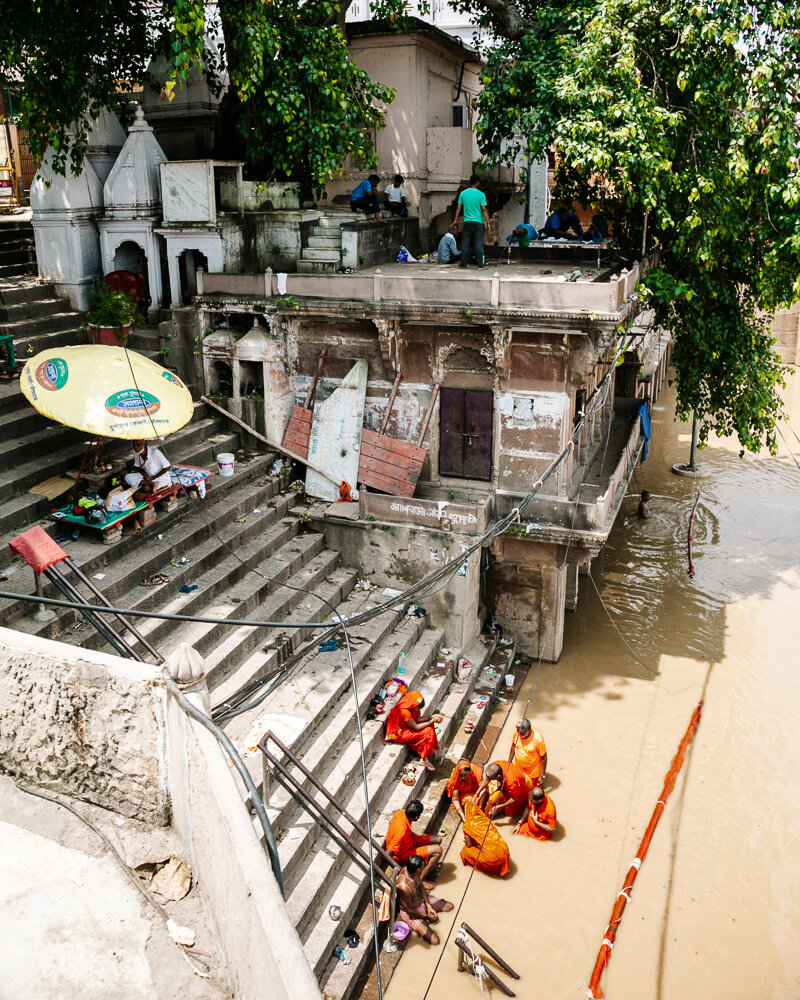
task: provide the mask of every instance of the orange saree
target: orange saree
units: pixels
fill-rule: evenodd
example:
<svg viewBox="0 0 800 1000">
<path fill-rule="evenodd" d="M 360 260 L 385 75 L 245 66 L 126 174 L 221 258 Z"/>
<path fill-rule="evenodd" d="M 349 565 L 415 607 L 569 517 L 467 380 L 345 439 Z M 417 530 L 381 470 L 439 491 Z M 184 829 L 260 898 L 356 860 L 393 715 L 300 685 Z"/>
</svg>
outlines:
<svg viewBox="0 0 800 1000">
<path fill-rule="evenodd" d="M 386 720 L 385 738 L 387 742 L 399 742 L 407 745 L 416 751 L 423 760 L 431 756 L 438 748 L 439 744 L 434 727 L 432 723 L 421 731 L 414 731 L 408 727 L 408 722 L 418 720 L 421 705 L 424 699 L 419 691 L 409 691 L 390 711 Z"/>
<path fill-rule="evenodd" d="M 465 822 L 462 831 L 475 842 L 476 846 L 465 846 L 460 853 L 464 865 L 471 865 L 478 871 L 493 875 L 504 876 L 510 871 L 510 852 L 505 840 L 483 811 L 473 801 L 469 800 L 465 803 Z"/>
</svg>

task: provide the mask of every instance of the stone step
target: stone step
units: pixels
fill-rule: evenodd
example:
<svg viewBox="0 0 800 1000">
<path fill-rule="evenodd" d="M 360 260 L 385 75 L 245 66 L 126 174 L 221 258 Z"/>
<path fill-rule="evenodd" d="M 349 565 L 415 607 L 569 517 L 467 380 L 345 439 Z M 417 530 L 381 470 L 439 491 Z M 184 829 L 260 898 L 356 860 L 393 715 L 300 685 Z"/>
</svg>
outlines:
<svg viewBox="0 0 800 1000">
<path fill-rule="evenodd" d="M 323 918 L 328 904 L 334 901 L 342 908 L 342 918 L 349 927 L 370 881 L 355 864 L 345 862 L 337 848 L 329 842 L 316 851 L 303 878 L 287 901 L 290 914 L 294 914 L 294 895 L 298 894 L 298 905 L 307 902 L 298 926 L 307 957 L 319 979 L 324 981 L 334 962 L 333 949 L 340 931 Z M 411 752 L 397 745 L 383 744 L 367 770 L 374 840 L 383 841 L 390 818 L 413 797 L 418 797 L 422 788 L 430 781 L 431 775 L 419 767 L 416 784 L 408 787 L 398 780 L 401 769 L 412 757 Z M 449 674 L 436 672 L 421 681 L 418 673 L 412 683 L 426 697 L 426 709 L 443 713 L 441 745 L 444 750 L 460 728 L 469 703 L 470 685 L 452 683 Z M 345 804 L 348 811 L 363 824 L 365 820 L 363 788 L 359 785 Z M 308 892 L 315 883 L 321 887 L 312 897 Z"/>
<path fill-rule="evenodd" d="M 338 266 L 340 266 L 340 259 L 336 261 L 330 261 L 305 260 L 301 259 L 297 261 L 297 269 L 298 273 L 336 273 Z"/>
<path fill-rule="evenodd" d="M 326 249 L 341 252 L 341 239 L 339 236 L 321 235 L 314 235 L 308 238 L 308 247 L 315 249 Z"/>
<path fill-rule="evenodd" d="M 339 262 L 341 259 L 341 254 L 339 249 L 325 249 L 303 248 L 301 252 L 301 256 L 303 260 L 312 261 Z"/>
<path fill-rule="evenodd" d="M 18 277 L 26 277 L 35 275 L 37 270 L 35 262 L 27 262 L 29 263 L 6 264 L 0 265 L 0 280 L 6 280 Z"/>
<path fill-rule="evenodd" d="M 312 629 L 304 624 L 320 619 L 328 604 L 339 605 L 352 589 L 356 576 L 354 572 L 338 567 L 339 553 L 324 549 L 298 571 L 275 585 L 267 600 L 257 609 L 255 619 L 278 623 L 254 630 L 258 649 L 247 656 L 247 646 L 235 650 L 234 656 L 228 659 L 223 675 L 221 664 L 210 678 L 213 700 L 220 706 L 230 706 L 231 700 L 242 692 L 255 691 L 260 682 L 273 675 L 291 654 L 310 634 Z M 209 656 L 220 662 L 218 645 Z M 304 623 L 302 628 L 292 627 L 293 622 Z M 257 783 L 261 783 L 260 774 L 253 773 Z"/>
<path fill-rule="evenodd" d="M 31 277 L 25 277 L 13 282 L 6 282 L 0 281 L 0 301 L 7 305 L 11 305 L 24 302 L 34 301 L 40 298 L 57 298 L 53 284 L 41 281 L 37 278 Z M 66 305 L 67 300 L 61 298 L 60 301 Z"/>
<path fill-rule="evenodd" d="M 303 762 L 341 803 L 351 798 L 356 790 L 363 790 L 360 749 L 349 677 L 342 693 L 328 715 L 328 722 L 318 729 L 312 745 L 304 752 Z M 370 648 L 356 665 L 360 713 L 363 718 L 369 706 L 370 700 L 395 673 L 401 651 L 406 653 L 406 676 L 410 685 L 422 684 L 422 676 L 445 639 L 442 630 L 424 629 L 424 619 L 406 619 L 382 642 Z M 282 800 L 288 800 L 273 824 L 276 834 L 285 834 L 290 825 L 303 833 L 298 839 L 284 837 L 280 844 L 279 853 L 285 888 L 290 894 L 301 879 L 303 863 L 324 838 L 320 827 L 296 806 L 285 790 L 278 786 L 281 796 L 270 792 L 270 806 L 276 809 Z M 383 719 L 365 723 L 363 729 L 365 756 L 369 761 L 378 756 L 384 748 Z M 378 801 L 386 781 L 393 775 L 390 768 L 382 772 L 383 782 L 372 789 L 370 804 Z M 324 804 L 323 797 L 304 780 L 305 785 L 319 803 Z M 299 933 L 303 928 L 300 920 L 296 925 Z M 358 810 L 363 809 L 363 797 Z"/>
<path fill-rule="evenodd" d="M 37 323 L 44 317 L 64 312 L 64 300 L 54 296 L 50 297 L 43 296 L 39 298 L 31 298 L 18 303 L 4 304 L 0 307 L 0 324 L 27 322 L 31 324 Z"/>
<path fill-rule="evenodd" d="M 17 397 L 8 401 L 8 405 L 0 405 L 0 468 L 5 467 L 3 444 L 9 443 L 12 438 L 18 437 L 38 431 L 54 424 L 52 421 L 37 412 L 20 392 L 17 384 Z"/>
<path fill-rule="evenodd" d="M 475 757 L 494 711 L 494 698 L 490 698 L 482 711 L 470 703 L 475 696 L 474 686 L 468 686 L 466 698 L 459 694 L 460 706 L 453 718 L 457 720 L 445 757 L 434 779 L 409 789 L 398 783 L 396 799 L 384 812 L 376 827 L 382 838 L 385 834 L 385 826 L 394 811 L 404 807 L 412 796 L 421 798 L 425 806 L 422 823 L 426 832 L 438 833 L 450 805 L 443 793 L 451 771 L 459 759 Z M 358 949 L 347 949 L 353 960 L 348 967 L 333 958 L 332 952 L 335 942 L 331 944 L 327 973 L 320 977 L 323 994 L 333 1000 L 351 1000 L 360 995 L 366 975 L 374 966 L 374 954 L 371 893 L 367 879 L 362 879 L 365 889 L 347 925 L 357 929 L 362 938 Z M 476 686 L 484 694 L 496 694 L 514 654 L 513 647 L 502 647 L 492 652 L 488 660 L 495 670 L 495 679 L 487 679 L 483 673 Z M 486 659 L 486 652 L 481 650 L 485 637 L 478 637 L 464 653 L 479 670 Z M 448 719 L 456 692 L 453 685 L 439 708 Z M 462 724 L 465 714 L 474 722 L 474 731 L 469 735 L 464 734 Z M 443 847 L 447 850 L 447 836 Z M 470 706 L 464 713 L 464 705 Z"/>
<path fill-rule="evenodd" d="M 21 222 L 19 223 L 8 223 L 0 225 L 0 245 L 5 244 L 14 243 L 19 241 L 34 242 L 34 233 L 33 228 L 30 222 Z"/>
<path fill-rule="evenodd" d="M 28 250 L 19 246 L 16 241 L 0 244 L 0 265 L 10 265 L 23 263 L 27 263 L 30 258 Z"/>
<path fill-rule="evenodd" d="M 81 326 L 83 319 L 80 313 L 63 310 L 64 301 L 60 299 L 62 307 L 61 311 L 53 312 L 35 319 L 28 319 L 4 322 L 0 322 L 0 335 L 13 335 L 15 344 L 30 340 L 37 339 L 38 334 L 76 330 Z"/>
<path fill-rule="evenodd" d="M 290 645 L 293 650 L 312 632 L 310 628 L 284 630 L 279 626 L 271 629 L 242 627 L 230 630 L 206 659 L 207 678 L 212 694 L 212 702 L 222 704 L 245 686 L 266 675 L 277 663 L 282 647 Z M 250 616 L 253 620 L 276 621 L 292 616 L 294 607 L 301 607 L 308 612 L 299 620 L 306 621 L 323 620 L 330 612 L 320 597 L 337 606 L 347 599 L 355 583 L 356 573 L 342 568 L 331 571 L 324 587 L 319 590 L 316 598 L 296 591 L 307 589 L 307 582 L 298 588 L 296 579 L 284 580 L 282 574 L 276 574 L 272 591 L 268 587 L 266 596 L 259 595 L 260 602 Z"/>
<path fill-rule="evenodd" d="M 112 602 L 140 610 L 154 609 L 163 599 L 163 587 L 145 588 L 139 586 L 140 580 L 157 572 L 164 572 L 179 585 L 188 580 L 195 564 L 174 567 L 170 564 L 192 553 L 212 535 L 212 525 L 220 534 L 230 524 L 252 511 L 254 501 L 264 505 L 278 488 L 278 480 L 263 477 L 263 459 L 257 458 L 248 463 L 239 463 L 233 477 L 211 476 L 212 485 L 200 511 L 194 506 L 185 505 L 168 512 L 160 511 L 154 524 L 137 535 L 124 538 L 114 546 L 102 546 L 87 533 L 76 540 L 65 541 L 61 544 L 85 575 L 92 577 L 99 571 L 105 575 L 98 585 Z M 70 609 L 59 611 L 59 617 L 43 631 L 39 625 L 27 617 L 31 608 L 26 602 L 0 601 L 0 614 L 21 630 L 46 635 L 59 632 L 72 617 Z M 23 565 L 6 586 L 22 593 L 31 593 L 33 588 L 27 567 Z M 74 639 L 62 635 L 61 640 L 91 646 L 93 642 L 85 634 Z M 277 495 L 272 501 L 282 517 L 291 498 L 280 501 Z M 137 626 L 144 633 L 154 626 L 143 619 Z M 52 533 L 63 530 L 61 525 L 51 522 Z"/>
<path fill-rule="evenodd" d="M 52 504 L 40 497 L 26 492 L 29 487 L 78 467 L 85 450 L 86 435 L 68 447 L 64 447 L 50 455 L 41 455 L 9 470 L 0 463 L 0 496 L 10 498 L 0 503 L 0 531 L 8 532 L 29 522 L 51 509 Z M 215 455 L 221 451 L 235 451 L 238 445 L 238 435 L 222 432 L 220 419 L 203 417 L 204 407 L 199 407 L 200 415 L 173 436 L 170 442 L 170 454 L 176 454 L 184 463 L 216 469 Z M 109 455 L 128 455 L 125 445 L 121 442 L 116 450 L 109 450 Z M 7 551 L 0 547 L 0 567 L 7 558 Z M 97 533 L 91 530 L 90 535 L 97 539 Z"/>
<path fill-rule="evenodd" d="M 322 535 L 309 535 L 300 539 L 292 533 L 292 518 L 284 520 L 237 548 L 231 544 L 235 554 L 222 559 L 219 541 L 212 537 L 208 542 L 215 545 L 215 550 L 209 560 L 211 566 L 201 575 L 185 573 L 200 588 L 194 595 L 179 595 L 161 608 L 170 613 L 207 615 L 222 618 L 236 618 L 249 617 L 249 608 L 242 596 L 258 587 L 260 578 L 248 570 L 246 566 L 267 567 L 266 580 L 255 596 L 264 595 L 264 591 L 275 586 L 275 576 L 288 576 L 297 571 L 323 549 Z M 220 638 L 227 626 L 189 623 L 177 630 L 168 628 L 163 622 L 151 625 L 151 633 L 160 641 L 166 631 L 170 631 L 170 649 L 182 641 L 188 641 L 204 656 Z M 244 566 L 235 556 L 240 556 L 245 562 Z M 238 586 L 239 593 L 232 592 Z"/>
<path fill-rule="evenodd" d="M 295 649 L 301 644 L 304 637 L 310 636 L 312 629 L 279 628 L 262 633 L 259 629 L 254 641 L 248 641 L 245 651 L 252 650 L 247 658 L 231 673 L 229 662 L 225 667 L 227 648 L 226 643 L 221 644 L 208 659 L 212 672 L 209 685 L 213 688 L 212 702 L 216 712 L 230 702 L 231 698 L 247 685 L 272 673 L 286 657 L 281 651 L 284 646 Z M 340 606 L 340 613 L 351 617 L 364 605 L 364 595 L 352 590 L 357 574 L 344 571 L 350 574 L 349 586 L 344 586 Z M 244 737 L 259 714 L 258 710 L 253 716 L 244 715 L 224 722 L 225 728 L 230 728 L 231 738 Z M 283 598 L 278 594 L 258 609 L 257 617 L 263 620 L 275 620 L 276 605 Z M 324 615 L 316 608 L 317 617 L 311 614 L 304 618 L 304 622 L 323 621 L 329 617 L 329 608 Z M 257 785 L 261 785 L 262 779 L 259 765 L 253 768 L 253 775 Z M 234 643 L 241 643 L 241 637 L 235 632 L 231 638 Z M 337 603 L 321 592 L 332 604 Z"/>
<path fill-rule="evenodd" d="M 0 470 L 13 469 L 32 459 L 67 448 L 80 447 L 86 439 L 86 434 L 61 424 L 47 422 L 42 426 L 43 418 L 33 410 L 29 415 L 12 411 L 13 421 L 0 420 L 0 439 L 3 443 L 0 447 Z M 27 419 L 27 425 L 21 423 Z M 7 431 L 7 424 L 12 425 Z"/>
<path fill-rule="evenodd" d="M 345 211 L 328 215 L 321 215 L 316 225 L 322 228 L 336 228 L 347 222 L 352 222 L 363 221 L 364 217 L 363 214 Z"/>
<path fill-rule="evenodd" d="M 49 455 L 40 454 L 24 463 L 10 468 L 0 459 L 0 495 L 9 496 L 21 492 L 51 476 L 58 475 L 73 467 L 78 468 L 85 449 L 84 441 L 88 443 L 89 435 L 83 433 L 82 437 L 69 446 Z M 216 417 L 206 417 L 193 420 L 170 438 L 169 452 L 173 455 L 180 454 L 182 450 L 219 433 L 222 421 Z M 130 446 L 120 440 L 107 448 L 109 460 L 130 455 Z"/>
<path fill-rule="evenodd" d="M 239 617 L 247 613 L 247 608 L 234 608 L 233 603 L 224 596 L 228 587 L 234 587 L 249 576 L 247 566 L 266 559 L 293 538 L 285 523 L 286 499 L 278 496 L 266 499 L 267 493 L 261 501 L 262 518 L 248 526 L 242 526 L 227 515 L 223 503 L 211 516 L 208 531 L 203 531 L 205 519 L 188 509 L 186 519 L 170 533 L 170 546 L 152 544 L 143 552 L 137 552 L 127 560 L 124 574 L 116 573 L 110 566 L 109 583 L 104 582 L 104 593 L 117 604 L 136 610 L 157 610 L 177 614 L 200 614 L 206 616 Z M 213 630 L 222 626 L 168 623 L 157 619 L 145 619 L 136 628 L 154 645 L 163 645 L 168 637 L 169 649 L 187 640 L 201 652 L 213 641 Z M 157 587 L 140 587 L 140 581 L 155 573 L 162 573 L 170 579 Z M 204 629 L 198 642 L 187 637 L 187 630 L 192 627 Z M 185 585 L 198 587 L 190 594 L 180 594 L 180 587 Z M 99 649 L 102 641 L 99 636 L 87 644 Z M 188 562 L 181 565 L 180 558 L 187 558 Z"/>
</svg>

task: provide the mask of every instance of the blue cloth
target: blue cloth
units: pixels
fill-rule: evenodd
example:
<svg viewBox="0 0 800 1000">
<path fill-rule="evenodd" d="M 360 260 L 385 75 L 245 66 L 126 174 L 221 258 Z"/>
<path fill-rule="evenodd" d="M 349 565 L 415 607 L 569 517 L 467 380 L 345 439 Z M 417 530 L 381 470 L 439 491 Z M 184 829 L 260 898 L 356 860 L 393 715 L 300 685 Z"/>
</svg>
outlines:
<svg viewBox="0 0 800 1000">
<path fill-rule="evenodd" d="M 639 416 L 642 432 L 644 439 L 644 446 L 641 460 L 642 464 L 647 459 L 649 442 L 651 437 L 651 427 L 649 414 L 646 403 L 641 403 L 639 409 Z"/>
<path fill-rule="evenodd" d="M 353 192 L 350 197 L 351 202 L 355 202 L 360 198 L 370 194 L 372 191 L 372 187 L 368 178 L 364 178 Z"/>
<path fill-rule="evenodd" d="M 544 230 L 545 232 L 564 229 L 560 214 L 558 210 L 556 210 L 546 219 Z"/>
</svg>

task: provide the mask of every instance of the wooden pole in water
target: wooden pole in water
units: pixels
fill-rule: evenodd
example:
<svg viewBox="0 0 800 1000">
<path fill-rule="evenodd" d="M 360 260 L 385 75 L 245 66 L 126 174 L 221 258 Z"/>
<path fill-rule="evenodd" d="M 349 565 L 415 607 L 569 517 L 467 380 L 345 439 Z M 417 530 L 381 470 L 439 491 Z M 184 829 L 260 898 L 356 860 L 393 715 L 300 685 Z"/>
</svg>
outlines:
<svg viewBox="0 0 800 1000">
<path fill-rule="evenodd" d="M 636 855 L 631 864 L 612 911 L 612 915 L 599 951 L 587 993 L 589 998 L 601 998 L 605 995 L 598 984 L 603 970 L 608 963 L 615 940 L 618 926 L 640 867 L 646 856 L 653 834 L 665 807 L 666 802 L 675 785 L 678 774 L 682 767 L 686 751 L 696 731 L 700 718 L 703 701 L 701 700 L 693 712 L 689 725 L 679 746 L 665 779 L 661 795 L 657 803 Z"/>
</svg>

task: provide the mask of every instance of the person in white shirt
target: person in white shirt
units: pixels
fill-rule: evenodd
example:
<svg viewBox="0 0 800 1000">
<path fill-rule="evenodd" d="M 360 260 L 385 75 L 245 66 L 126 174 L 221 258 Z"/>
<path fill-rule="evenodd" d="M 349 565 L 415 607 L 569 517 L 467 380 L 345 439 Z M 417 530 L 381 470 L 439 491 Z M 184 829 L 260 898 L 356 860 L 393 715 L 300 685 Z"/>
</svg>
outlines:
<svg viewBox="0 0 800 1000">
<path fill-rule="evenodd" d="M 135 440 L 133 444 L 134 449 L 133 470 L 125 476 L 126 483 L 140 492 L 150 495 L 171 486 L 171 464 L 161 450 L 143 440 Z"/>
<path fill-rule="evenodd" d="M 402 176 L 397 174 L 394 179 L 394 183 L 385 189 L 385 199 L 387 208 L 393 216 L 397 216 L 404 218 L 408 216 L 408 208 L 406 202 L 406 194 L 403 184 L 404 180 Z"/>
</svg>

